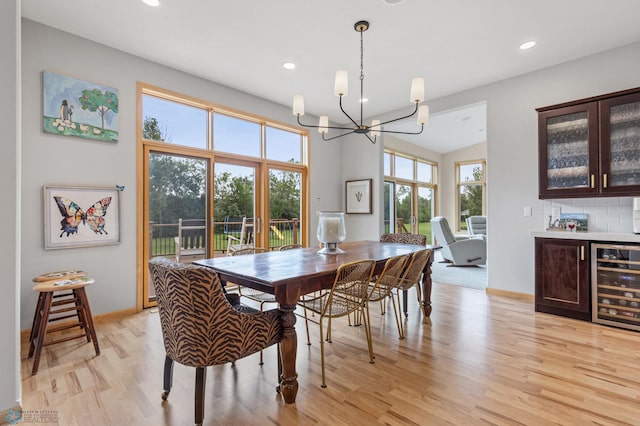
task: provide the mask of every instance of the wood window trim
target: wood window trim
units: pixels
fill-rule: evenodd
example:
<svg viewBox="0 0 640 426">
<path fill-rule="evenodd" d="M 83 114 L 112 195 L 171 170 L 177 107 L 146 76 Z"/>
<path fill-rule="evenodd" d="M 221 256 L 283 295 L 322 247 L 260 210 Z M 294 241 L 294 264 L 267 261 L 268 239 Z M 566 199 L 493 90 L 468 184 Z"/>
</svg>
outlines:
<svg viewBox="0 0 640 426">
<path fill-rule="evenodd" d="M 211 172 L 215 161 L 225 161 L 237 164 L 245 162 L 260 163 L 259 170 L 267 188 L 262 188 L 261 202 L 267 206 L 259 206 L 265 218 L 268 208 L 268 172 L 273 169 L 301 173 L 302 178 L 301 187 L 301 214 L 306 227 L 303 233 L 303 244 L 308 245 L 309 228 L 309 201 L 310 185 L 308 177 L 309 173 L 309 134 L 308 130 L 246 112 L 223 106 L 187 95 L 142 82 L 137 82 L 136 89 L 136 185 L 137 189 L 136 200 L 137 205 L 136 214 L 137 228 L 136 232 L 137 284 L 136 311 L 140 311 L 152 305 L 143 299 L 147 293 L 144 286 L 149 284 L 145 278 L 146 264 L 145 260 L 146 228 L 148 221 L 148 213 L 145 207 L 146 194 L 148 190 L 148 153 L 152 151 L 185 156 L 209 158 Z M 207 125 L 207 148 L 197 148 L 144 139 L 142 135 L 143 111 L 143 95 L 148 95 L 189 106 L 206 110 L 208 114 Z M 261 128 L 261 157 L 247 157 L 235 154 L 220 153 L 213 150 L 212 118 L 215 113 L 222 114 L 259 124 Z M 299 134 L 302 152 L 300 163 L 292 163 L 266 159 L 264 155 L 265 130 L 267 126 Z M 207 200 L 212 212 L 207 215 L 212 216 L 214 194 L 211 190 Z"/>
</svg>

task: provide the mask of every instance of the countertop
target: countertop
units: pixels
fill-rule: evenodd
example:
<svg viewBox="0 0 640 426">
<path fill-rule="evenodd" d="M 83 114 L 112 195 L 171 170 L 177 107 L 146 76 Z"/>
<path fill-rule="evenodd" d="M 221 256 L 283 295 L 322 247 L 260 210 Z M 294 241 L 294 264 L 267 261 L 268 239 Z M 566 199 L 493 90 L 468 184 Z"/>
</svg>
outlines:
<svg viewBox="0 0 640 426">
<path fill-rule="evenodd" d="M 532 231 L 530 236 L 541 238 L 575 239 L 582 240 L 598 241 L 621 242 L 629 242 L 640 243 L 640 236 L 632 233 L 617 233 L 595 232 L 577 232 L 555 231 Z"/>
</svg>

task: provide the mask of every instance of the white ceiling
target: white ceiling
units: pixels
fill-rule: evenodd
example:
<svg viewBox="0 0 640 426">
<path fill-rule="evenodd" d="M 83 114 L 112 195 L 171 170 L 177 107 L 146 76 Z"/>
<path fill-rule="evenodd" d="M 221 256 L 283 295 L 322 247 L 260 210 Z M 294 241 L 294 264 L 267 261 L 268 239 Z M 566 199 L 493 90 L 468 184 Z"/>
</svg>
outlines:
<svg viewBox="0 0 640 426">
<path fill-rule="evenodd" d="M 332 121 L 343 122 L 333 91 L 334 74 L 339 68 L 349 71 L 350 94 L 345 100 L 345 109 L 358 117 L 360 36 L 352 27 L 357 20 L 367 19 L 371 26 L 364 34 L 364 56 L 365 118 L 370 119 L 389 111 L 405 108 L 410 112 L 409 93 L 411 77 L 424 76 L 427 101 L 640 40 L 640 0 L 547 0 L 525 1 L 503 0 L 404 0 L 392 7 L 383 0 L 233 0 L 223 2 L 207 0 L 161 0 L 160 7 L 152 8 L 137 0 L 22 0 L 22 16 L 141 57 L 289 106 L 294 94 L 304 94 L 306 112 L 316 115 L 328 115 Z M 486 114 L 486 107 L 476 105 L 454 111 L 455 117 L 433 116 L 423 135 L 408 139 L 438 152 L 447 152 L 478 141 L 485 118 L 473 114 Z M 517 46 L 531 38 L 539 43 L 532 50 L 520 51 Z M 281 65 L 287 61 L 297 63 L 297 69 L 285 71 Z M 464 124 L 472 125 L 477 129 L 457 134 Z M 460 121 L 471 114 L 471 119 Z"/>
</svg>

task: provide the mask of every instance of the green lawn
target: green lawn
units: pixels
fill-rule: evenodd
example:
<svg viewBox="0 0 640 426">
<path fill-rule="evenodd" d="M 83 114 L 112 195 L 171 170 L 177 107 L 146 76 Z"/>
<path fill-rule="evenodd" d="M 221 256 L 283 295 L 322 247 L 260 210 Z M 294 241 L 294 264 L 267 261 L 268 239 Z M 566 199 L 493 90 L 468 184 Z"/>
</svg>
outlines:
<svg viewBox="0 0 640 426">
<path fill-rule="evenodd" d="M 427 244 L 431 244 L 432 240 L 432 235 L 431 226 L 430 222 L 424 222 L 426 223 L 421 223 L 419 224 L 418 233 L 427 236 Z"/>
</svg>

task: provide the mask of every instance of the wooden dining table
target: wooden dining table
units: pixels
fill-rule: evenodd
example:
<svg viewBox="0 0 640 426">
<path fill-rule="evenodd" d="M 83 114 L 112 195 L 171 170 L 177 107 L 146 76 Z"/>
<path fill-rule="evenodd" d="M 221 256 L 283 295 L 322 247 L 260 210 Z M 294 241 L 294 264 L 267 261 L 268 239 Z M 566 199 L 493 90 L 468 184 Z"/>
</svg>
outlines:
<svg viewBox="0 0 640 426">
<path fill-rule="evenodd" d="M 343 263 L 360 260 L 371 259 L 376 261 L 375 274 L 381 272 L 387 259 L 399 255 L 410 254 L 426 246 L 374 241 L 359 241 L 339 244 L 344 253 L 338 254 L 318 254 L 318 248 L 306 248 L 282 251 L 274 251 L 251 255 L 222 257 L 195 261 L 194 264 L 211 268 L 216 271 L 223 284 L 229 282 L 263 291 L 274 295 L 282 314 L 283 333 L 280 345 L 282 364 L 282 374 L 280 380 L 280 389 L 286 403 L 290 404 L 295 403 L 298 387 L 296 367 L 297 337 L 295 328 L 296 318 L 294 311 L 300 296 L 323 289 L 329 289 L 333 284 L 338 267 Z M 431 259 L 425 268 L 422 283 L 422 308 L 425 318 L 431 314 Z"/>
</svg>

